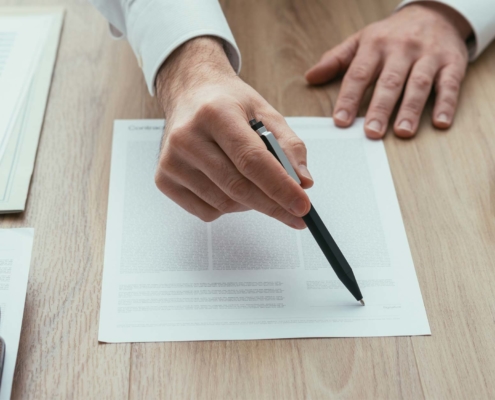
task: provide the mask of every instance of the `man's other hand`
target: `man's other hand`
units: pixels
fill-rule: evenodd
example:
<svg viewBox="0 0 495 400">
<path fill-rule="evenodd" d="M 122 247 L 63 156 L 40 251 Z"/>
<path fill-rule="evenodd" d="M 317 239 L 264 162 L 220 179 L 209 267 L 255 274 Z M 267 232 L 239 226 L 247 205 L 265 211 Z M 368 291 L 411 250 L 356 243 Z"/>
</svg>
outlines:
<svg viewBox="0 0 495 400">
<path fill-rule="evenodd" d="M 366 89 L 376 81 L 373 96 L 366 115 L 365 130 L 368 137 L 375 139 L 381 138 L 385 134 L 391 114 L 403 95 L 394 125 L 394 132 L 401 137 L 411 137 L 416 133 L 421 115 L 433 86 L 436 96 L 432 119 L 436 128 L 447 128 L 451 126 L 456 108 L 461 83 L 464 77 L 468 59 L 468 53 L 465 41 L 471 33 L 471 27 L 463 17 L 448 6 L 435 2 L 411 4 L 383 20 L 366 27 L 323 55 L 320 61 L 306 73 L 306 79 L 311 84 L 322 84 L 345 72 L 341 89 L 334 110 L 333 117 L 337 126 L 348 127 L 354 120 Z"/>
<path fill-rule="evenodd" d="M 226 56 L 220 41 L 209 37 L 200 37 L 185 43 L 170 56 L 159 72 L 156 83 L 157 92 L 166 116 L 166 125 L 159 163 L 155 178 L 158 189 L 186 210 L 205 221 L 212 221 L 223 214 L 253 209 L 273 217 L 294 228 L 303 229 L 305 225 L 301 217 L 310 210 L 310 202 L 303 188 L 311 187 L 313 182 L 306 165 L 306 149 L 304 144 L 288 126 L 283 117 L 254 90 L 235 74 Z M 248 122 L 252 117 L 262 121 L 275 136 L 300 177 L 301 187 L 292 179 L 269 151 Z"/>
</svg>

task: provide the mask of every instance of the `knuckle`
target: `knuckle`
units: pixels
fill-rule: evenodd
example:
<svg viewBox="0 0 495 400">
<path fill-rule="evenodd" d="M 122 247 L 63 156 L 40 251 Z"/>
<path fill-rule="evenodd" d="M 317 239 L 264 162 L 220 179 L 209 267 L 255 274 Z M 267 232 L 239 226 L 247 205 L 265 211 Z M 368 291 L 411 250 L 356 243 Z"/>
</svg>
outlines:
<svg viewBox="0 0 495 400">
<path fill-rule="evenodd" d="M 179 127 L 181 128 L 175 128 L 170 131 L 167 136 L 168 147 L 169 146 L 174 149 L 182 149 L 186 146 L 187 138 L 188 128 L 184 127 Z"/>
<path fill-rule="evenodd" d="M 161 172 L 157 172 L 154 179 L 156 187 L 163 193 L 166 194 L 168 184 L 167 186 L 167 184 L 166 180 Z"/>
<path fill-rule="evenodd" d="M 200 105 L 197 110 L 193 118 L 198 121 L 209 121 L 211 122 L 217 120 L 222 114 L 222 110 L 224 110 L 226 102 L 224 98 L 219 97 L 210 100 Z"/>
<path fill-rule="evenodd" d="M 349 77 L 351 80 L 363 83 L 369 82 L 371 79 L 371 73 L 372 75 L 371 68 L 367 65 L 366 65 L 360 64 L 362 65 L 357 65 L 351 68 L 348 73 Z"/>
<path fill-rule="evenodd" d="M 402 38 L 400 39 L 400 43 L 405 47 L 409 49 L 419 49 L 423 44 L 423 43 L 420 39 L 422 36 L 421 28 L 418 26 L 412 26 L 408 32 L 404 33 Z"/>
<path fill-rule="evenodd" d="M 302 154 L 306 155 L 307 154 L 307 150 L 306 146 L 302 140 L 299 137 L 295 136 L 291 136 L 286 141 L 288 148 L 292 149 L 292 151 Z"/>
<path fill-rule="evenodd" d="M 420 104 L 417 100 L 409 100 L 404 103 L 402 108 L 403 110 L 413 114 L 414 115 L 420 115 L 422 108 Z"/>
<path fill-rule="evenodd" d="M 226 94 L 217 95 L 213 95 L 196 108 L 192 121 L 193 124 L 200 127 L 211 126 L 211 124 L 220 124 L 224 122 L 226 111 L 233 108 L 237 103 L 238 105 L 236 98 Z"/>
<path fill-rule="evenodd" d="M 335 53 L 335 57 L 339 64 L 341 68 L 345 65 L 349 65 L 350 61 L 351 62 L 355 55 L 355 49 L 352 43 L 353 42 L 346 41 L 339 47 L 339 51 Z"/>
<path fill-rule="evenodd" d="M 347 104 L 354 107 L 358 105 L 359 101 L 359 99 L 356 93 L 352 92 L 345 92 L 340 95 L 338 100 L 339 102 Z"/>
<path fill-rule="evenodd" d="M 239 208 L 239 203 L 236 202 L 232 199 L 228 197 L 218 202 L 215 206 L 220 212 L 225 213 L 231 213 L 236 212 Z"/>
<path fill-rule="evenodd" d="M 269 195 L 270 198 L 275 199 L 279 198 L 280 197 L 285 197 L 283 193 L 285 188 L 284 185 L 280 184 L 279 185 L 271 187 Z"/>
<path fill-rule="evenodd" d="M 339 70 L 343 70 L 345 65 L 348 65 L 349 61 L 348 61 L 351 57 L 345 54 L 343 54 L 339 53 L 335 55 L 335 60 L 337 61 Z"/>
<path fill-rule="evenodd" d="M 227 185 L 227 190 L 228 194 L 232 199 L 237 200 L 244 200 L 248 198 L 250 194 L 251 185 L 248 180 L 242 177 L 237 177 L 229 181 Z"/>
<path fill-rule="evenodd" d="M 403 81 L 399 74 L 395 72 L 388 72 L 381 75 L 378 81 L 378 84 L 383 87 L 387 89 L 395 90 L 403 88 L 402 87 Z"/>
<path fill-rule="evenodd" d="M 258 113 L 255 113 L 255 117 L 258 121 L 265 120 L 272 122 L 271 126 L 269 130 L 273 130 L 282 129 L 288 125 L 284 117 L 278 112 L 269 105 L 263 103 L 260 109 L 264 107 L 268 108 Z"/>
<path fill-rule="evenodd" d="M 178 175 L 182 174 L 185 169 L 185 163 L 183 159 L 175 152 L 168 149 L 164 150 L 160 156 L 159 165 L 159 169 L 162 173 L 170 175 Z"/>
<path fill-rule="evenodd" d="M 381 101 L 377 101 L 376 103 L 372 104 L 371 108 L 370 106 L 370 111 L 373 113 L 379 114 L 383 114 L 387 115 L 391 113 L 392 109 L 390 105 L 385 102 Z"/>
<path fill-rule="evenodd" d="M 155 184 L 158 189 L 165 195 L 170 198 L 174 193 L 174 186 L 170 180 L 165 176 L 159 173 L 158 172 L 155 176 Z"/>
<path fill-rule="evenodd" d="M 165 150 L 161 155 L 159 161 L 159 168 L 163 171 L 169 171 L 173 169 L 174 165 L 172 154 L 172 152 Z"/>
<path fill-rule="evenodd" d="M 440 84 L 443 88 L 453 92 L 458 92 L 460 89 L 460 81 L 452 77 L 448 77 L 448 78 L 443 79 Z"/>
<path fill-rule="evenodd" d="M 275 204 L 271 206 L 266 210 L 265 214 L 273 218 L 279 219 L 285 215 L 287 213 L 283 208 L 276 204 Z"/>
<path fill-rule="evenodd" d="M 247 147 L 239 152 L 237 156 L 237 165 L 239 169 L 244 175 L 249 176 L 253 176 L 260 168 L 260 163 L 262 156 L 260 149 L 252 147 Z"/>
<path fill-rule="evenodd" d="M 371 38 L 370 39 L 371 43 L 378 48 L 382 48 L 386 43 L 389 38 L 389 36 L 385 33 L 375 29 Z M 370 25 L 371 29 L 374 25 Z"/>
<path fill-rule="evenodd" d="M 432 78 L 428 75 L 424 73 L 417 73 L 412 75 L 411 79 L 411 83 L 416 87 L 421 90 L 426 90 L 430 88 L 432 84 Z"/>
<path fill-rule="evenodd" d="M 467 64 L 468 57 L 467 53 L 467 49 L 466 52 L 453 52 L 449 54 L 446 55 L 446 58 L 449 63 L 459 65 L 463 65 Z"/>
<path fill-rule="evenodd" d="M 296 196 L 291 194 L 292 190 L 290 188 L 293 182 L 296 182 L 288 175 L 283 176 L 285 177 L 278 181 L 276 185 L 271 186 L 268 193 L 269 197 L 273 199 L 278 202 L 282 202 L 288 204 L 291 198 Z"/>
<path fill-rule="evenodd" d="M 450 107 L 455 108 L 455 107 L 457 103 L 457 99 L 455 96 L 447 95 L 442 97 L 441 101 L 445 104 L 449 105 Z"/>
</svg>

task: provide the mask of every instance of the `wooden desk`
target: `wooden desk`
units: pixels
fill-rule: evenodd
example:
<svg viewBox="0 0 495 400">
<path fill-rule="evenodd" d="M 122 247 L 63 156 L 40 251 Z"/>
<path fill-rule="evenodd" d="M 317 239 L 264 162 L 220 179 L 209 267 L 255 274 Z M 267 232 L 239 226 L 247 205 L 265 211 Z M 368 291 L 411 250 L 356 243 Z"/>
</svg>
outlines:
<svg viewBox="0 0 495 400">
<path fill-rule="evenodd" d="M 59 4 L 68 8 L 26 213 L 17 216 L 0 216 L 0 228 L 35 227 L 35 242 L 12 398 L 61 399 L 196 399 L 396 399 L 400 398 L 467 399 L 495 398 L 495 68 L 495 45 L 471 67 L 465 82 L 455 127 L 446 133 L 433 130 L 430 124 L 431 104 L 423 120 L 420 133 L 414 140 L 399 140 L 389 133 L 385 143 L 415 264 L 433 333 L 432 337 L 352 339 L 319 339 L 99 345 L 97 339 L 113 120 L 119 118 L 161 118 L 161 111 L 147 92 L 142 74 L 127 43 L 111 41 L 104 19 L 84 0 L 0 0 L 0 5 Z M 243 77 L 284 115 L 330 116 L 340 83 L 320 88 L 306 88 L 302 74 L 325 50 L 360 28 L 391 13 L 398 0 L 224 0 L 223 6 L 243 54 Z M 267 63 L 254 65 L 255 51 Z"/>
</svg>

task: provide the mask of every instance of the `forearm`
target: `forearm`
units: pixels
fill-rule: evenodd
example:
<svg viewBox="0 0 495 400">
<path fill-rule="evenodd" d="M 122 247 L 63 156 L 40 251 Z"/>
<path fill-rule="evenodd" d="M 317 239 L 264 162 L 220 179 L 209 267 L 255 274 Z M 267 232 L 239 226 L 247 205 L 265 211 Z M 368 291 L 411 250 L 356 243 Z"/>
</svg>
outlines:
<svg viewBox="0 0 495 400">
<path fill-rule="evenodd" d="M 172 53 L 162 65 L 157 75 L 156 84 L 157 96 L 162 105 L 166 117 L 174 107 L 179 94 L 188 93 L 196 86 L 200 84 L 205 74 L 209 77 L 209 81 L 213 82 L 228 76 L 235 76 L 236 74 L 229 61 L 224 50 L 222 41 L 215 37 L 197 37 L 183 44 Z"/>
</svg>

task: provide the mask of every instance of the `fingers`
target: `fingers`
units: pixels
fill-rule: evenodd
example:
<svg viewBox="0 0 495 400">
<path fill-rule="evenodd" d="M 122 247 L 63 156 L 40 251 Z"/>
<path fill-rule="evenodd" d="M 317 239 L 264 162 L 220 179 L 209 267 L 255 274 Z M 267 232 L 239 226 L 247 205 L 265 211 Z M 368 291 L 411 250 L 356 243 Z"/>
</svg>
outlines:
<svg viewBox="0 0 495 400">
<path fill-rule="evenodd" d="M 304 143 L 292 130 L 288 125 L 284 118 L 274 111 L 274 116 L 269 117 L 266 128 L 273 133 L 301 181 L 301 186 L 306 189 L 312 187 L 314 182 L 307 166 L 307 150 Z"/>
<path fill-rule="evenodd" d="M 272 217 L 296 229 L 304 229 L 305 225 L 302 219 L 289 213 L 274 201 L 266 196 L 259 188 L 239 173 L 230 160 L 214 142 L 204 142 L 188 155 L 191 163 L 190 168 L 185 168 L 171 156 L 169 161 L 161 164 L 166 173 L 179 183 L 189 189 L 207 203 L 223 213 L 229 213 L 253 209 Z M 201 156 L 197 156 L 199 149 Z"/>
<path fill-rule="evenodd" d="M 413 136 L 416 132 L 418 127 L 420 118 L 427 100 L 431 91 L 433 82 L 436 74 L 439 68 L 439 61 L 433 57 L 425 57 L 418 60 L 414 65 L 408 80 L 404 96 L 394 125 L 394 130 L 396 135 L 404 138 Z"/>
<path fill-rule="evenodd" d="M 220 217 L 222 213 L 202 200 L 188 189 L 180 185 L 166 179 L 165 175 L 161 174 L 157 174 L 155 178 L 155 182 L 157 186 L 163 193 L 180 206 L 190 213 L 198 217 L 206 222 L 210 222 Z"/>
<path fill-rule="evenodd" d="M 242 175 L 257 186 L 264 193 L 286 210 L 296 216 L 301 217 L 309 212 L 310 202 L 306 193 L 287 173 L 282 166 L 266 148 L 263 142 L 252 130 L 243 118 L 236 118 L 232 115 L 226 118 L 222 125 L 212 130 L 213 139 L 229 158 Z M 252 191 L 248 190 L 248 186 L 240 181 L 232 180 L 230 184 L 237 188 L 237 197 L 233 198 L 244 204 L 247 204 L 239 198 L 247 198 L 253 195 Z"/>
<path fill-rule="evenodd" d="M 376 139 L 382 138 L 386 131 L 390 117 L 401 94 L 408 75 L 411 64 L 411 60 L 406 57 L 394 57 L 387 61 L 376 84 L 371 102 L 366 116 L 365 125 L 365 133 L 369 138 Z"/>
<path fill-rule="evenodd" d="M 306 72 L 305 77 L 308 83 L 315 85 L 324 83 L 334 78 L 339 74 L 346 71 L 356 54 L 358 47 L 359 31 L 334 48 L 324 53 L 319 62 Z"/>
<path fill-rule="evenodd" d="M 454 64 L 449 64 L 439 71 L 436 81 L 436 98 L 433 113 L 433 123 L 435 127 L 443 129 L 449 128 L 451 126 L 456 109 L 459 95 L 460 87 L 465 74 L 465 69 L 464 65 Z"/>
<path fill-rule="evenodd" d="M 209 205 L 221 212 L 221 214 L 240 212 L 252 209 L 234 200 L 228 196 L 216 185 L 200 170 L 193 168 L 182 168 L 180 169 L 168 172 L 172 174 L 175 181 L 189 190 Z"/>
<path fill-rule="evenodd" d="M 352 62 L 343 80 L 342 86 L 336 103 L 334 109 L 334 113 L 333 117 L 336 125 L 342 127 L 348 127 L 354 120 L 358 111 L 361 101 L 366 90 L 374 79 L 378 70 L 380 62 L 380 56 L 378 52 L 368 50 L 362 51 L 358 51 L 358 53 Z"/>
</svg>

